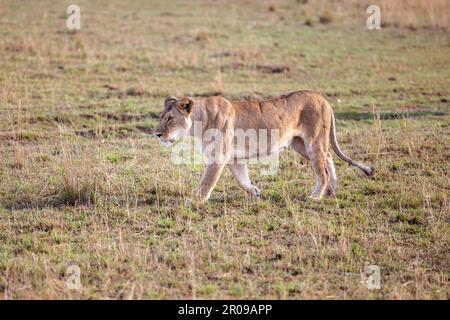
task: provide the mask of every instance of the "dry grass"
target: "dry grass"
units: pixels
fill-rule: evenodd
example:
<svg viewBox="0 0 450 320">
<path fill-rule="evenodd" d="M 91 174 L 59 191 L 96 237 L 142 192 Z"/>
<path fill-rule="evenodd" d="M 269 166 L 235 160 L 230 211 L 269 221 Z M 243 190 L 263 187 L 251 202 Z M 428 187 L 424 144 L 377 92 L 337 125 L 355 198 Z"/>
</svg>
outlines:
<svg viewBox="0 0 450 320">
<path fill-rule="evenodd" d="M 333 22 L 333 16 L 331 12 L 330 11 L 326 11 L 322 14 L 324 15 L 319 16 L 319 22 L 323 24 L 328 24 L 332 22 Z"/>
<path fill-rule="evenodd" d="M 81 1 L 83 16 L 81 32 L 66 32 L 64 24 L 66 2 L 43 1 L 33 4 L 3 0 L 0 89 L 0 296 L 5 299 L 16 298 L 113 298 L 214 298 L 431 299 L 448 299 L 449 241 L 449 157 L 448 153 L 450 84 L 449 37 L 442 29 L 442 1 L 427 9 L 418 1 L 410 6 L 418 16 L 412 26 L 409 18 L 394 26 L 394 13 L 410 11 L 399 2 L 383 3 L 382 19 L 388 24 L 380 32 L 365 29 L 366 9 L 363 2 L 323 1 L 139 1 L 130 3 L 116 0 L 107 2 Z M 314 185 L 314 176 L 309 164 L 289 150 L 280 159 L 280 172 L 274 176 L 260 176 L 258 166 L 251 166 L 251 177 L 262 190 L 264 199 L 258 203 L 243 193 L 226 170 L 209 202 L 197 208 L 185 201 L 193 197 L 202 172 L 201 166 L 176 166 L 170 160 L 170 153 L 148 134 L 155 126 L 166 95 L 204 96 L 214 92 L 233 98 L 267 97 L 300 89 L 320 90 L 327 97 L 336 112 L 339 142 L 349 155 L 376 166 L 377 175 L 371 180 L 336 159 L 339 185 L 337 196 L 317 203 L 306 198 Z M 369 290 L 365 284 L 367 266 L 374 264 L 381 266 L 381 290 Z M 66 287 L 67 267 L 72 264 L 80 266 L 82 289 L 73 292 Z M 333 14 L 332 24 L 318 23 L 325 12 Z"/>
<path fill-rule="evenodd" d="M 380 0 L 380 5 L 384 24 L 394 26 L 401 26 L 414 29 L 421 28 L 440 28 L 448 30 L 450 29 L 450 5 L 449 1 L 443 0 L 415 1 L 417 0 Z"/>
</svg>

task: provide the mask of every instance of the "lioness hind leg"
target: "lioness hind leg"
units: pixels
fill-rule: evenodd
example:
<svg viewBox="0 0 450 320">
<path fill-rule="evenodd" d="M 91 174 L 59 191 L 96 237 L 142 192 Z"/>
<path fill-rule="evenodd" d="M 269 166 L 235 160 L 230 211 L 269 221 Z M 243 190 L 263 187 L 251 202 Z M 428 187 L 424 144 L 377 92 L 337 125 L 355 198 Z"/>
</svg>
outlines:
<svg viewBox="0 0 450 320">
<path fill-rule="evenodd" d="M 326 190 L 329 182 L 328 163 L 326 154 L 320 146 L 315 146 L 317 147 L 311 148 L 308 151 L 309 158 L 311 159 L 312 165 L 316 175 L 316 185 L 314 190 L 311 195 L 314 200 L 318 200 L 322 197 Z"/>
<path fill-rule="evenodd" d="M 234 177 L 240 186 L 245 190 L 250 193 L 258 199 L 262 198 L 261 197 L 261 193 L 259 189 L 251 183 L 248 172 L 247 164 L 228 164 L 228 166 Z"/>
<path fill-rule="evenodd" d="M 326 194 L 330 196 L 334 196 L 336 194 L 337 186 L 337 178 L 333 160 L 330 153 L 328 153 L 327 160 L 327 165 L 328 171 L 330 178 L 328 186 L 326 192 Z"/>
<path fill-rule="evenodd" d="M 337 184 L 337 180 L 334 167 L 334 164 L 330 154 L 326 157 L 325 157 L 324 157 L 324 153 L 319 147 L 318 151 L 314 151 L 311 149 L 308 155 L 303 139 L 299 137 L 295 137 L 292 142 L 290 146 L 298 153 L 307 159 L 312 159 L 312 164 L 316 174 L 316 185 L 311 197 L 315 199 L 320 199 L 325 192 L 328 195 L 334 195 L 336 190 Z M 326 161 L 322 161 L 323 157 L 326 158 Z"/>
<path fill-rule="evenodd" d="M 301 137 L 294 137 L 291 144 L 290 143 L 290 147 L 296 151 L 298 153 L 307 159 L 309 159 L 309 157 L 306 151 L 305 145 Z"/>
</svg>

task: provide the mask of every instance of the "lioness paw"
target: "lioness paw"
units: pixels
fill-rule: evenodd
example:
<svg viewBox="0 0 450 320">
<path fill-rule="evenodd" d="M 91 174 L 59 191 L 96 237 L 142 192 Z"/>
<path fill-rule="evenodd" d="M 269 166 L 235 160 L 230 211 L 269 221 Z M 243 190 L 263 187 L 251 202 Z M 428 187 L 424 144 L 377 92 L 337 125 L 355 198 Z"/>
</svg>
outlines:
<svg viewBox="0 0 450 320">
<path fill-rule="evenodd" d="M 322 196 L 323 195 L 319 195 L 312 193 L 314 194 L 312 194 L 309 196 L 307 197 L 312 200 L 317 201 L 321 200 Z"/>
<path fill-rule="evenodd" d="M 253 192 L 254 197 L 258 200 L 261 200 L 262 197 L 261 192 L 257 187 L 254 187 Z"/>
</svg>

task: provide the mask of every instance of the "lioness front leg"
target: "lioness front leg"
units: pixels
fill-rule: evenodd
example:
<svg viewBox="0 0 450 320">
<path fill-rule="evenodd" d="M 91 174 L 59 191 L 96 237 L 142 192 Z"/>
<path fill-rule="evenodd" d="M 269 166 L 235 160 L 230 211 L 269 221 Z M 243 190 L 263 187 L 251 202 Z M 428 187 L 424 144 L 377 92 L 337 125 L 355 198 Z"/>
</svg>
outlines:
<svg viewBox="0 0 450 320">
<path fill-rule="evenodd" d="M 197 200 L 201 203 L 207 201 L 218 180 L 219 179 L 224 167 L 224 164 L 218 164 L 214 163 L 207 165 L 199 188 L 197 192 Z"/>
<path fill-rule="evenodd" d="M 228 164 L 228 166 L 234 177 L 240 186 L 245 190 L 250 193 L 259 200 L 261 197 L 261 193 L 259 189 L 250 182 L 247 165 L 246 163 L 242 164 Z"/>
</svg>

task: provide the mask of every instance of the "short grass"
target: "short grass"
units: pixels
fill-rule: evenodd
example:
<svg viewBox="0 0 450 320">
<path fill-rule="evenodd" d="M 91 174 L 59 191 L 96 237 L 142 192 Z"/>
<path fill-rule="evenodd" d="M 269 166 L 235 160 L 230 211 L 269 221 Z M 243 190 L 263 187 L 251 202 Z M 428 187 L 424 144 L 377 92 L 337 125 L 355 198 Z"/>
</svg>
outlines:
<svg viewBox="0 0 450 320">
<path fill-rule="evenodd" d="M 365 29 L 366 3 L 358 1 L 165 1 L 77 1 L 82 10 L 82 29 L 76 33 L 65 29 L 67 1 L 7 1 L 0 2 L 0 293 L 2 298 L 114 298 L 200 298 L 449 299 L 449 161 L 450 41 L 448 26 L 444 10 L 434 10 L 423 17 L 392 23 L 400 7 L 386 6 L 388 21 L 380 32 Z M 170 94 L 200 96 L 219 94 L 232 98 L 267 97 L 301 89 L 319 90 L 331 101 L 337 117 L 338 140 L 348 155 L 377 167 L 376 177 L 370 180 L 337 159 L 339 190 L 336 197 L 317 203 L 306 198 L 314 186 L 314 175 L 308 163 L 289 150 L 282 155 L 278 175 L 261 177 L 258 165 L 252 166 L 251 177 L 263 192 L 263 201 L 254 201 L 240 190 L 229 173 L 225 172 L 208 203 L 199 207 L 184 204 L 193 197 L 203 169 L 199 166 L 173 165 L 169 152 L 148 134 L 155 125 L 165 97 Z M 368 265 L 378 265 L 381 270 L 381 290 L 369 290 L 364 282 Z M 80 266 L 82 288 L 78 291 L 66 288 L 67 267 L 72 264 Z"/>
</svg>

